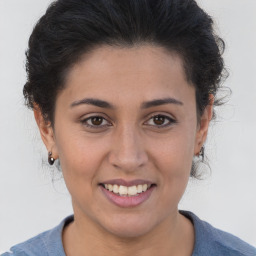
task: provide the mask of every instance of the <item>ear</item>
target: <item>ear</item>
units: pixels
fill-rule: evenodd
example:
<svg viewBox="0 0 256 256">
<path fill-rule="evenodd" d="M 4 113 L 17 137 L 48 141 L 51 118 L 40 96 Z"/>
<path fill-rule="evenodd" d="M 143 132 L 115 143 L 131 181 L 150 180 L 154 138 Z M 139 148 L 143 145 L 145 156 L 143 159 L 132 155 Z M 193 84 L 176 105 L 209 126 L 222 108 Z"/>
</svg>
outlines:
<svg viewBox="0 0 256 256">
<path fill-rule="evenodd" d="M 54 135 L 54 131 L 50 121 L 46 121 L 44 117 L 43 116 L 41 109 L 40 110 L 39 106 L 34 106 L 34 116 L 39 129 L 42 140 L 45 145 L 48 152 L 52 152 L 52 157 L 57 160 L 58 156 L 55 140 Z"/>
<path fill-rule="evenodd" d="M 213 115 L 213 111 L 214 97 L 211 93 L 209 96 L 209 103 L 206 107 L 201 117 L 199 122 L 197 131 L 196 136 L 195 146 L 194 151 L 194 155 L 198 155 L 201 149 L 201 148 L 206 140 L 208 132 L 209 125 Z"/>
</svg>

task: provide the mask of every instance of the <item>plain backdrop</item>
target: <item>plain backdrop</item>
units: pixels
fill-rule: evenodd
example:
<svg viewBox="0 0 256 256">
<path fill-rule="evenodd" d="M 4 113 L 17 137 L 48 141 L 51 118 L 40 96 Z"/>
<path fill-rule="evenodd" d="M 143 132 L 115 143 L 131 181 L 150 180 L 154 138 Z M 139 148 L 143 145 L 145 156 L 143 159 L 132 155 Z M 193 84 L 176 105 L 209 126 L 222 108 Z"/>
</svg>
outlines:
<svg viewBox="0 0 256 256">
<path fill-rule="evenodd" d="M 230 75 L 224 85 L 232 89 L 233 93 L 226 105 L 218 110 L 218 118 L 212 125 L 206 146 L 206 152 L 210 160 L 211 172 L 203 181 L 191 181 L 185 194 L 180 204 L 180 208 L 193 211 L 201 218 L 215 226 L 234 234 L 256 247 L 256 114 L 256 0 L 199 0 L 200 5 L 215 19 L 216 29 L 224 39 L 226 43 L 225 61 Z M 26 79 L 24 54 L 29 36 L 36 21 L 45 11 L 51 0 L 0 0 L 0 252 L 7 250 L 10 246 L 27 239 L 58 224 L 63 218 L 72 213 L 70 198 L 63 181 L 56 171 L 50 169 L 46 163 L 47 153 L 42 144 L 31 112 L 24 107 L 22 89 Z"/>
</svg>

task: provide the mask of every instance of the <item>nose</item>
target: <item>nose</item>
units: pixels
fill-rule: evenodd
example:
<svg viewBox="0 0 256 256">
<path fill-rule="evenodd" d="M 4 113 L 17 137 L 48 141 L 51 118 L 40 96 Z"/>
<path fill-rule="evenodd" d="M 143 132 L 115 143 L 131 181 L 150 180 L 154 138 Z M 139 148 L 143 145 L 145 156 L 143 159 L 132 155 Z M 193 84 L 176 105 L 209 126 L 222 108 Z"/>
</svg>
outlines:
<svg viewBox="0 0 256 256">
<path fill-rule="evenodd" d="M 144 148 L 142 135 L 140 135 L 138 131 L 134 128 L 130 126 L 118 129 L 120 131 L 116 131 L 114 137 L 112 141 L 111 148 L 109 155 L 109 160 L 110 164 L 116 168 L 128 173 L 135 172 L 137 171 L 146 164 L 148 160 L 148 156 Z"/>
</svg>

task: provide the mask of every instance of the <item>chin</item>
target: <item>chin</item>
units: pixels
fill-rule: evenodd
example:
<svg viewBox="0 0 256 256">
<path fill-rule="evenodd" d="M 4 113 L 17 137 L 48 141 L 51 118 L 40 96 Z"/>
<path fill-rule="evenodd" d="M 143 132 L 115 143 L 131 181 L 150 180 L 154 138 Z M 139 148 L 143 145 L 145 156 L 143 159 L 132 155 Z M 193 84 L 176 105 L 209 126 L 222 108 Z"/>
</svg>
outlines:
<svg viewBox="0 0 256 256">
<path fill-rule="evenodd" d="M 134 225 L 134 226 L 129 225 L 124 225 L 120 226 L 120 225 L 117 227 L 112 227 L 111 230 L 109 230 L 113 235 L 120 238 L 124 238 L 125 239 L 130 238 L 130 239 L 143 236 L 147 234 L 152 229 L 148 226 L 139 226 L 139 227 Z"/>
<path fill-rule="evenodd" d="M 119 216 L 112 216 L 114 217 L 110 220 L 111 222 L 106 223 L 105 227 L 104 228 L 110 233 L 120 238 L 133 238 L 143 236 L 149 233 L 157 224 L 156 222 L 154 226 L 154 220 L 153 222 L 152 218 L 148 218 L 149 216 Z"/>
</svg>

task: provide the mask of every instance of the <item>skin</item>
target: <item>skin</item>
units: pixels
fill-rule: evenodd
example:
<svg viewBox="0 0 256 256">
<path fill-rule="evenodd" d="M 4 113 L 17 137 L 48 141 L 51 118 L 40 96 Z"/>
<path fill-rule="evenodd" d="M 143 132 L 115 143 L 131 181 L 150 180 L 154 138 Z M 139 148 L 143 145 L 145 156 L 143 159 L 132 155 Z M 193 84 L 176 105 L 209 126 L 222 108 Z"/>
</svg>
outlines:
<svg viewBox="0 0 256 256">
<path fill-rule="evenodd" d="M 194 241 L 194 231 L 192 223 L 178 212 L 178 204 L 188 183 L 193 156 L 198 154 L 207 136 L 208 126 L 212 116 L 212 104 L 208 105 L 198 122 L 196 111 L 195 88 L 186 79 L 181 58 L 175 54 L 167 51 L 163 48 L 149 45 L 143 45 L 131 48 L 124 48 L 101 46 L 83 57 L 81 61 L 73 66 L 67 77 L 65 88 L 58 95 L 56 101 L 54 127 L 42 117 L 40 109 L 35 108 L 34 114 L 47 150 L 52 152 L 55 159 L 59 158 L 66 184 L 72 198 L 75 220 L 64 229 L 63 236 L 64 249 L 67 255 L 137 255 L 192 255 Z M 99 185 L 103 181 L 120 178 L 126 180 L 142 179 L 149 180 L 156 185 L 149 199 L 136 207 L 124 208 L 115 205 L 106 198 Z M 103 100 L 113 105 L 114 109 L 85 104 L 76 104 L 85 97 Z M 172 97 L 181 103 L 171 103 L 145 108 L 140 108 L 143 102 Z M 92 119 L 84 121 L 93 116 L 101 116 L 103 121 L 92 123 Z M 160 126 L 152 116 L 165 115 Z M 94 127 L 87 127 L 85 123 L 94 124 Z"/>
</svg>

